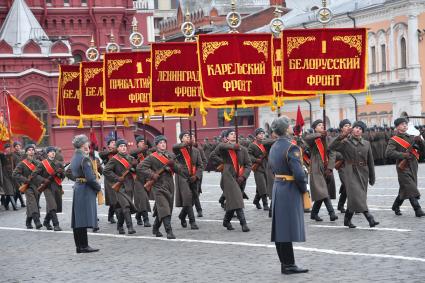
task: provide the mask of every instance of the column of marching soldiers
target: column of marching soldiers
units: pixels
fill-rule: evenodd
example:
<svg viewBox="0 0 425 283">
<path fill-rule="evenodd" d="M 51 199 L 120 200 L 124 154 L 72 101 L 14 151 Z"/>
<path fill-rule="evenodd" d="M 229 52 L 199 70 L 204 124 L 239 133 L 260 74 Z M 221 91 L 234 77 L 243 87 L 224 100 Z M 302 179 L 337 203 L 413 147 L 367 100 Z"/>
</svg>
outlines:
<svg viewBox="0 0 425 283">
<path fill-rule="evenodd" d="M 172 151 L 167 151 L 167 139 L 164 135 L 155 136 L 153 145 L 141 135 L 136 137 L 137 148 L 129 152 L 127 140 L 119 139 L 109 139 L 106 147 L 99 154 L 101 161 L 96 156 L 94 146 L 90 154 L 95 172 L 104 175 L 105 203 L 109 207 L 108 222 L 117 224 L 118 234 L 125 234 L 124 222 L 130 235 L 136 233 L 133 224 L 132 213 L 138 226 L 151 227 L 154 235 L 161 238 L 160 228 L 163 223 L 168 239 L 175 238 L 171 225 L 173 206 L 181 208 L 178 217 L 183 228 L 189 227 L 193 230 L 199 229 L 193 207 L 195 207 L 198 217 L 203 217 L 201 202 L 203 172 L 221 172 L 220 185 L 222 192 L 219 202 L 224 211 L 223 226 L 228 230 L 233 230 L 231 219 L 236 214 L 244 233 L 250 231 L 244 213 L 244 199 L 248 199 L 245 189 L 247 179 L 252 171 L 255 179 L 256 191 L 253 202 L 257 209 L 269 210 L 270 217 L 273 210 L 272 195 L 274 176 L 268 164 L 268 153 L 275 140 L 274 135 L 260 128 L 246 138 L 240 136 L 238 140 L 234 129 L 225 130 L 211 142 L 205 138 L 203 146 L 196 141 L 194 135 L 186 131 L 179 135 L 180 142 L 172 147 Z M 394 120 L 394 127 L 383 129 L 367 128 L 364 122 L 357 121 L 352 124 L 346 119 L 341 121 L 338 129 L 325 130 L 322 120 L 313 121 L 311 130 L 302 133 L 297 125 L 287 138 L 302 150 L 301 162 L 309 179 L 311 199 L 314 203 L 309 211 L 311 220 L 324 221 L 318 214 L 323 202 L 332 222 L 338 219 L 330 199 L 336 199 L 334 170 L 338 171 L 341 184 L 337 209 L 344 214 L 344 225 L 350 228 L 357 227 L 350 221 L 355 213 L 363 213 L 372 228 L 379 224 L 369 212 L 367 201 L 368 182 L 372 187 L 375 182 L 375 163 L 387 164 L 396 163 L 399 183 L 399 192 L 395 199 L 392 209 L 396 215 L 401 215 L 400 207 L 404 200 L 409 200 L 417 217 L 425 216 L 418 201 L 420 196 L 417 184 L 418 161 L 425 155 L 424 134 L 420 126 L 420 135 L 414 136 L 407 134 L 408 119 L 402 117 Z M 20 142 L 4 145 L 4 151 L 0 153 L 1 170 L 0 175 L 0 189 L 2 205 L 9 211 L 9 203 L 16 211 L 18 199 L 26 211 L 25 227 L 40 229 L 43 225 L 48 230 L 61 231 L 57 214 L 62 212 L 62 180 L 67 177 L 76 182 L 84 182 L 75 177 L 67 170 L 61 152 L 51 145 L 42 151 L 33 144 L 26 145 L 23 151 Z M 40 197 L 44 193 L 46 213 L 42 224 L 40 218 Z M 154 219 L 152 226 L 149 219 L 149 211 Z M 149 200 L 155 200 L 152 209 Z M 93 231 L 97 231 L 99 227 L 93 227 Z M 25 195 L 26 204 L 21 196 Z"/>
</svg>

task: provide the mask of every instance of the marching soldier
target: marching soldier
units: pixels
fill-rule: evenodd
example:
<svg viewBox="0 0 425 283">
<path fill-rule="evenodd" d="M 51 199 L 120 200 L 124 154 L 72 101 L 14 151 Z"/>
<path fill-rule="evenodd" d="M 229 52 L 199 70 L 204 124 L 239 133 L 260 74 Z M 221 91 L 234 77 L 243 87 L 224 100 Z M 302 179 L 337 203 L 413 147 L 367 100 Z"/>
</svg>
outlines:
<svg viewBox="0 0 425 283">
<path fill-rule="evenodd" d="M 154 142 L 156 146 L 156 151 L 151 154 L 143 160 L 144 161 L 137 166 L 138 175 L 143 175 L 151 185 L 145 184 L 146 190 L 152 190 L 155 199 L 154 214 L 155 219 L 152 232 L 157 237 L 162 237 L 162 233 L 158 230 L 163 222 L 167 235 L 167 239 L 174 239 L 176 238 L 172 231 L 171 220 L 173 206 L 174 192 L 174 184 L 173 177 L 174 173 L 181 174 L 181 168 L 174 161 L 174 156 L 166 150 L 167 146 L 167 140 L 165 136 L 160 135 L 155 137 Z M 187 178 L 190 176 L 184 176 Z"/>
<path fill-rule="evenodd" d="M 199 229 L 195 221 L 195 217 L 193 207 L 195 199 L 198 198 L 198 184 L 202 176 L 203 166 L 199 150 L 192 145 L 191 136 L 189 132 L 180 132 L 179 138 L 182 142 L 173 146 L 173 151 L 176 156 L 176 159 L 182 170 L 183 175 L 175 174 L 176 194 L 176 207 L 182 207 L 179 217 L 183 228 L 187 228 L 186 215 L 189 219 L 189 223 L 192 230 L 197 230 Z"/>
<path fill-rule="evenodd" d="M 128 231 L 128 234 L 132 234 L 136 233 L 133 226 L 131 214 L 136 212 L 136 209 L 132 201 L 134 193 L 135 179 L 135 166 L 137 166 L 137 160 L 135 159 L 127 153 L 127 142 L 121 138 L 116 143 L 118 153 L 113 156 L 106 165 L 103 172 L 108 181 L 115 186 L 117 190 L 114 190 L 116 193 L 117 202 L 115 207 L 115 211 L 118 219 L 117 228 L 119 234 L 125 234 L 123 226 L 125 220 Z"/>
<path fill-rule="evenodd" d="M 336 155 L 336 164 L 335 169 L 337 169 L 341 183 L 340 189 L 339 192 L 340 195 L 338 203 L 337 208 L 341 213 L 345 213 L 345 208 L 344 208 L 347 197 L 345 185 L 344 172 L 344 161 L 343 157 L 341 153 L 337 152 Z M 344 119 L 339 123 L 339 127 L 340 131 L 344 134 L 351 129 L 351 123 L 348 119 Z"/>
<path fill-rule="evenodd" d="M 40 175 L 34 175 L 31 177 L 32 172 L 34 172 L 39 165 L 40 167 L 40 162 L 35 159 L 35 144 L 30 144 L 25 147 L 25 152 L 26 156 L 23 160 L 18 163 L 13 172 L 13 178 L 22 186 L 21 189 L 25 194 L 26 200 L 26 225 L 27 229 L 33 229 L 32 223 L 30 222 L 34 221 L 36 229 L 40 229 L 42 225 L 40 221 L 40 213 L 38 205 L 39 193 L 37 190 L 43 179 Z"/>
<path fill-rule="evenodd" d="M 13 170 L 14 170 L 19 162 L 24 159 L 24 155 L 22 151 L 22 145 L 20 142 L 16 141 L 13 144 L 13 149 L 14 149 L 12 153 L 13 159 Z M 25 203 L 23 199 L 22 194 L 18 191 L 19 186 L 15 179 L 13 177 L 13 184 L 15 188 L 15 191 L 16 193 L 14 198 L 16 203 L 17 203 L 18 198 L 22 207 L 25 207 Z"/>
<path fill-rule="evenodd" d="M 263 205 L 263 209 L 267 211 L 269 209 L 267 197 L 267 188 L 272 181 L 269 177 L 270 175 L 267 171 L 268 166 L 267 162 L 268 162 L 267 150 L 262 142 L 265 138 L 265 132 L 263 128 L 259 128 L 255 130 L 255 141 L 249 144 L 248 149 L 249 156 L 252 163 L 252 171 L 254 171 L 254 175 L 256 186 L 256 194 L 254 198 L 253 204 L 256 205 L 257 209 L 261 209 L 260 200 L 261 198 Z"/>
<path fill-rule="evenodd" d="M 62 195 L 63 193 L 61 184 L 65 176 L 64 173 L 63 165 L 55 160 L 56 150 L 54 146 L 50 146 L 46 148 L 47 158 L 41 161 L 38 165 L 35 170 L 31 175 L 33 179 L 35 175 L 39 175 L 44 179 L 42 183 L 39 188 L 39 192 L 44 192 L 45 199 L 46 203 L 46 215 L 43 224 L 48 230 L 52 230 L 52 226 L 50 225 L 50 221 L 52 221 L 54 227 L 53 228 L 54 231 L 60 231 L 62 230 L 59 225 L 59 221 L 57 215 L 58 212 L 62 212 Z"/>
<path fill-rule="evenodd" d="M 87 228 L 97 228 L 97 212 L 96 197 L 99 192 L 101 193 L 101 187 L 97 180 L 96 171 L 89 156 L 90 148 L 90 143 L 86 135 L 76 135 L 73 140 L 72 143 L 75 149 L 75 152 L 70 164 L 71 172 L 69 177 L 75 181 L 73 188 L 73 194 L 72 213 L 71 226 L 73 229 L 74 239 L 77 253 L 88 253 L 100 251 L 98 249 L 91 248 L 88 244 Z"/>
<path fill-rule="evenodd" d="M 269 158 L 269 163 L 275 175 L 273 191 L 272 214 L 272 222 L 271 241 L 275 242 L 276 248 L 281 264 L 281 273 L 286 274 L 305 273 L 309 270 L 296 267 L 292 242 L 305 242 L 303 195 L 307 190 L 307 177 L 304 172 L 302 165 L 301 149 L 296 145 L 292 144 L 290 139 L 287 135 L 292 130 L 289 124 L 289 119 L 285 117 L 281 117 L 272 122 L 271 128 L 273 132 L 278 138 L 271 148 Z"/>
<path fill-rule="evenodd" d="M 229 143 L 220 143 L 216 149 L 220 154 L 215 156 L 216 162 L 223 165 L 223 169 L 220 182 L 225 198 L 225 209 L 226 211 L 223 222 L 223 226 L 227 228 L 227 230 L 234 230 L 230 222 L 235 212 L 236 213 L 242 227 L 242 232 L 249 232 L 250 230 L 247 225 L 243 209 L 244 208 L 243 193 L 243 187 L 251 171 L 252 164 L 249 158 L 247 150 L 236 143 L 236 134 L 234 129 L 228 129 L 225 135 Z"/>
<path fill-rule="evenodd" d="M 356 121 L 353 125 L 352 130 L 347 130 L 341 134 L 330 144 L 329 149 L 331 150 L 335 150 L 341 153 L 345 162 L 344 173 L 345 186 L 347 194 L 347 208 L 344 219 L 344 225 L 350 228 L 355 228 L 351 221 L 354 213 L 363 213 L 369 223 L 370 227 L 373 227 L 379 224 L 368 211 L 367 200 L 367 194 L 368 182 L 372 187 L 375 182 L 375 178 L 374 161 L 371 146 L 369 142 L 363 139 L 362 134 L 366 129 L 366 125 L 361 121 Z"/>
<path fill-rule="evenodd" d="M 330 199 L 332 192 L 330 186 L 328 186 L 329 180 L 333 175 L 332 171 L 335 164 L 335 153 L 332 151 L 328 151 L 326 147 L 326 139 L 327 133 L 324 129 L 323 121 L 319 119 L 313 122 L 312 127 L 314 133 L 306 135 L 304 139 L 310 149 L 311 154 L 310 177 L 310 181 L 311 195 L 314 202 L 311 212 L 311 219 L 318 221 L 323 221 L 318 214 L 322 204 L 324 202 L 330 217 L 330 221 L 334 221 L 338 219 L 338 216 L 336 216 Z"/>
<path fill-rule="evenodd" d="M 108 221 L 112 224 L 116 223 L 114 216 L 115 210 L 115 206 L 117 202 L 116 194 L 112 189 L 112 185 L 110 181 L 106 178 L 104 178 L 105 198 L 105 205 L 109 206 L 108 215 Z M 99 156 L 102 160 L 104 165 L 107 166 L 106 165 L 113 156 L 117 153 L 116 146 L 116 141 L 111 138 L 107 140 L 107 149 L 106 149 L 99 153 Z"/>
<path fill-rule="evenodd" d="M 13 168 L 13 156 L 11 152 L 11 145 L 7 142 L 3 147 L 5 152 L 0 152 L 0 158 L 2 166 L 3 184 L 2 182 L 5 198 L 3 204 L 6 210 L 9 210 L 9 201 L 12 205 L 14 211 L 18 209 L 14 197 L 16 193 L 14 183 L 12 176 Z"/>
<path fill-rule="evenodd" d="M 135 180 L 134 199 L 134 203 L 137 210 L 136 217 L 137 225 L 144 225 L 144 227 L 151 227 L 149 219 L 148 212 L 151 212 L 151 209 L 149 201 L 149 196 L 148 192 L 144 189 L 145 179 L 143 176 L 139 175 Z M 137 148 L 131 152 L 131 156 L 137 160 L 138 164 L 142 162 L 148 154 L 148 146 L 143 136 L 136 136 L 136 144 Z"/>
<path fill-rule="evenodd" d="M 418 180 L 417 176 L 418 172 L 418 163 L 420 152 L 424 152 L 425 148 L 424 142 L 421 136 L 411 136 L 406 133 L 408 126 L 408 120 L 403 117 L 401 118 L 397 118 L 394 123 L 397 133 L 389 140 L 385 155 L 388 158 L 396 159 L 398 180 L 400 188 L 397 196 L 392 207 L 392 209 L 396 215 L 401 215 L 400 207 L 405 199 L 409 199 L 410 202 L 415 212 L 416 217 L 420 217 L 425 216 L 425 214 L 421 208 L 418 200 L 420 196 L 420 193 L 418 189 Z"/>
<path fill-rule="evenodd" d="M 203 217 L 202 207 L 200 201 L 200 194 L 202 193 L 202 189 L 203 171 L 200 177 L 200 180 L 197 182 L 198 186 L 197 192 L 198 192 L 197 196 L 194 201 L 194 203 L 197 213 L 197 217 Z M 197 143 L 195 135 L 191 134 L 192 140 L 192 142 L 193 146 L 199 150 L 203 166 L 204 171 L 207 165 L 207 156 L 204 151 L 203 147 L 201 146 Z"/>
</svg>

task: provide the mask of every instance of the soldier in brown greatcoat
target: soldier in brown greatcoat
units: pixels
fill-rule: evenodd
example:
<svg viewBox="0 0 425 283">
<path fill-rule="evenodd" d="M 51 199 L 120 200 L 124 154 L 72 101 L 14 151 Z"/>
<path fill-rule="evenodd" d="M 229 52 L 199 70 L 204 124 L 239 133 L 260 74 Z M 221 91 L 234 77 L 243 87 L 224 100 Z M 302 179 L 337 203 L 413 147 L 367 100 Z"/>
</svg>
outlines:
<svg viewBox="0 0 425 283">
<path fill-rule="evenodd" d="M 200 195 L 202 192 L 202 188 L 203 172 L 202 173 L 200 176 L 200 180 L 197 183 L 198 186 L 197 191 L 198 192 L 197 196 L 194 200 L 194 205 L 196 209 L 197 213 L 197 217 L 203 217 L 203 213 L 200 201 Z M 203 166 L 203 170 L 204 171 L 207 165 L 207 157 L 202 146 L 198 143 L 194 134 L 192 134 L 191 137 L 192 142 L 193 146 L 199 150 L 201 159 Z"/>
<path fill-rule="evenodd" d="M 25 147 L 26 158 L 19 162 L 15 168 L 12 175 L 16 182 L 21 185 L 26 184 L 28 187 L 25 192 L 26 200 L 26 226 L 29 230 L 33 228 L 31 223 L 33 220 L 37 230 L 43 226 L 40 221 L 40 213 L 38 205 L 39 192 L 37 190 L 38 186 L 42 183 L 42 179 L 38 174 L 32 179 L 30 179 L 31 174 L 36 168 L 40 162 L 35 159 L 35 145 L 30 144 Z"/>
<path fill-rule="evenodd" d="M 13 168 L 13 156 L 11 152 L 11 147 L 10 143 L 6 143 L 3 147 L 5 152 L 0 152 L 0 158 L 2 167 L 1 168 L 3 178 L 2 179 L 2 186 L 5 198 L 3 204 L 6 210 L 9 210 L 9 201 L 12 205 L 14 211 L 18 209 L 14 197 L 16 193 L 16 190 L 12 176 Z"/>
<path fill-rule="evenodd" d="M 375 182 L 374 160 L 370 143 L 361 136 L 366 129 L 366 125 L 360 121 L 356 121 L 353 125 L 352 130 L 347 130 L 338 137 L 329 145 L 329 149 L 337 151 L 341 153 L 345 162 L 344 169 L 344 177 L 347 195 L 347 208 L 344 219 L 344 225 L 350 228 L 354 228 L 357 227 L 350 222 L 354 214 L 355 213 L 363 213 L 369 223 L 370 227 L 373 227 L 379 224 L 368 211 L 367 200 L 367 194 L 368 182 L 372 187 Z"/>
<path fill-rule="evenodd" d="M 120 139 L 116 143 L 118 153 L 113 156 L 106 165 L 103 172 L 104 175 L 112 185 L 119 182 L 121 186 L 116 194 L 117 202 L 115 208 L 118 220 L 117 227 L 119 234 L 125 234 L 123 226 L 125 221 L 128 230 L 128 234 L 132 234 L 136 233 L 133 226 L 131 214 L 137 212 L 132 200 L 134 193 L 135 166 L 137 166 L 137 161 L 127 153 L 127 141 Z"/>
<path fill-rule="evenodd" d="M 425 216 L 418 201 L 420 194 L 418 187 L 418 180 L 417 176 L 418 172 L 418 161 L 420 152 L 424 152 L 425 148 L 424 142 L 421 136 L 411 136 L 406 133 L 408 127 L 408 123 L 407 119 L 402 117 L 395 120 L 394 122 L 397 132 L 389 141 L 386 150 L 386 157 L 397 160 L 396 167 L 400 189 L 392 207 L 392 209 L 396 215 L 401 215 L 400 208 L 401 205 L 405 199 L 409 199 L 417 217 Z M 403 160 L 407 160 L 407 164 L 406 168 L 400 168 L 400 164 Z"/>
<path fill-rule="evenodd" d="M 337 169 L 341 184 L 339 192 L 340 195 L 337 208 L 341 213 L 345 213 L 345 208 L 344 208 L 347 197 L 344 175 L 344 162 L 343 155 L 337 151 L 336 156 L 336 163 L 340 162 L 341 164 L 342 165 L 335 169 Z M 345 120 L 340 121 L 339 126 L 340 132 L 344 133 L 350 129 L 351 129 L 351 122 L 347 119 L 343 119 Z"/>
<path fill-rule="evenodd" d="M 135 180 L 134 201 L 135 206 L 137 210 L 136 217 L 137 225 L 144 225 L 144 227 L 151 227 L 149 219 L 148 212 L 151 212 L 151 209 L 149 201 L 149 196 L 148 192 L 144 189 L 145 179 L 143 176 L 139 175 Z M 139 165 L 148 155 L 148 150 L 149 150 L 147 142 L 143 136 L 136 136 L 136 143 L 137 149 L 131 151 L 130 155 L 137 160 Z"/>
<path fill-rule="evenodd" d="M 184 177 L 178 174 L 175 175 L 176 193 L 175 203 L 177 207 L 182 207 L 179 217 L 183 228 L 187 228 L 186 216 L 188 216 L 191 229 L 195 230 L 199 229 L 195 221 L 195 215 L 194 217 L 193 207 L 195 199 L 198 198 L 198 184 L 201 178 L 203 169 L 203 163 L 198 149 L 194 147 L 191 141 L 191 137 L 189 132 L 181 132 L 179 137 L 182 142 L 173 146 L 173 151 L 176 156 L 176 160 L 182 169 L 184 175 L 189 177 Z"/>
<path fill-rule="evenodd" d="M 12 154 L 13 158 L 13 170 L 14 170 L 19 162 L 25 158 L 24 154 L 22 150 L 22 145 L 20 142 L 16 141 L 13 144 L 13 150 Z M 22 195 L 19 191 L 19 185 L 13 177 L 13 183 L 15 190 L 15 197 L 14 197 L 16 204 L 18 199 L 19 199 L 21 206 L 21 207 L 25 207 L 25 203 L 23 199 Z"/>
<path fill-rule="evenodd" d="M 323 120 L 317 120 L 313 122 L 312 127 L 314 133 L 306 135 L 304 139 L 310 149 L 311 154 L 310 175 L 310 186 L 312 199 L 314 202 L 311 212 L 311 219 L 318 221 L 322 221 L 318 214 L 322 203 L 326 205 L 331 221 L 337 220 L 339 218 L 335 214 L 331 201 L 332 194 L 335 194 L 334 187 L 334 182 L 330 182 L 333 178 L 333 171 L 335 164 L 335 152 L 327 150 L 327 133 L 324 129 Z M 332 188 L 328 185 L 333 185 Z"/>
<path fill-rule="evenodd" d="M 165 136 L 159 134 L 154 140 L 156 147 L 156 151 L 151 154 L 140 163 L 137 167 L 137 174 L 145 177 L 148 181 L 152 180 L 154 182 L 152 189 L 155 201 L 154 210 L 154 215 L 155 219 L 152 231 L 156 237 L 162 237 L 162 233 L 158 231 L 163 222 L 167 235 L 167 239 L 174 239 L 176 238 L 172 231 L 171 220 L 174 196 L 174 182 L 173 177 L 174 173 L 178 174 L 182 174 L 181 168 L 174 160 L 174 156 L 166 150 L 167 146 L 167 140 Z M 183 176 L 187 178 L 190 176 Z"/>
<path fill-rule="evenodd" d="M 115 208 L 117 201 L 116 194 L 112 189 L 112 185 L 110 181 L 106 178 L 104 178 L 105 198 L 105 206 L 109 206 L 108 215 L 108 221 L 112 224 L 116 223 L 116 222 L 114 218 Z M 111 138 L 107 140 L 107 146 L 108 148 L 99 153 L 99 156 L 102 160 L 104 165 L 107 166 L 106 165 L 111 158 L 117 153 L 116 146 L 116 141 Z"/>
</svg>

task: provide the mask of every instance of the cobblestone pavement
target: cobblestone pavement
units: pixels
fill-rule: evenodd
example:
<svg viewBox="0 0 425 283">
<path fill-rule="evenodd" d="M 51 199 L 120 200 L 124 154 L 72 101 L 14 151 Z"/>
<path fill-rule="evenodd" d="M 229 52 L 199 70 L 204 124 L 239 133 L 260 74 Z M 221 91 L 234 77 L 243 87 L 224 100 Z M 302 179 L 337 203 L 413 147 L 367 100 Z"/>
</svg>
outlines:
<svg viewBox="0 0 425 283">
<path fill-rule="evenodd" d="M 89 242 L 93 247 L 100 248 L 100 252 L 91 254 L 76 254 L 70 225 L 72 196 L 72 184 L 68 180 L 64 186 L 64 213 L 59 215 L 60 224 L 64 231 L 60 232 L 29 230 L 25 229 L 25 209 L 10 211 L 0 210 L 0 282 L 92 282 L 96 281 L 111 282 L 307 282 L 340 282 L 344 281 L 361 282 L 371 281 L 380 282 L 425 282 L 425 218 L 416 218 L 408 201 L 402 207 L 403 216 L 395 216 L 390 208 L 398 190 L 398 184 L 394 165 L 376 167 L 378 179 L 375 186 L 369 189 L 368 203 L 371 212 L 381 224 L 374 229 L 370 229 L 363 215 L 354 215 L 353 222 L 360 228 L 350 229 L 343 227 L 343 215 L 338 213 L 339 219 L 335 222 L 330 222 L 323 207 L 320 214 L 325 221 L 318 223 L 311 220 L 305 215 L 307 242 L 294 244 L 297 265 L 311 269 L 309 273 L 289 276 L 282 275 L 274 246 L 270 241 L 271 222 L 266 211 L 256 209 L 252 203 L 255 187 L 253 176 L 249 177 L 247 191 L 251 199 L 245 202 L 248 224 L 251 229 L 250 233 L 243 233 L 238 223 L 234 222 L 235 231 L 227 231 L 222 225 L 223 212 L 217 201 L 221 192 L 219 185 L 219 174 L 206 172 L 201 199 L 205 217 L 197 219 L 200 230 L 194 231 L 180 226 L 177 216 L 179 208 L 174 210 L 173 227 L 177 240 L 152 237 L 151 229 L 135 225 L 137 233 L 131 236 L 117 234 L 115 225 L 106 222 L 107 207 L 99 207 L 100 231 L 89 235 Z M 421 164 L 419 171 L 419 185 L 421 192 L 425 194 L 425 164 Z M 41 204 L 44 212 L 44 199 Z M 425 208 L 425 202 L 420 201 Z"/>
</svg>

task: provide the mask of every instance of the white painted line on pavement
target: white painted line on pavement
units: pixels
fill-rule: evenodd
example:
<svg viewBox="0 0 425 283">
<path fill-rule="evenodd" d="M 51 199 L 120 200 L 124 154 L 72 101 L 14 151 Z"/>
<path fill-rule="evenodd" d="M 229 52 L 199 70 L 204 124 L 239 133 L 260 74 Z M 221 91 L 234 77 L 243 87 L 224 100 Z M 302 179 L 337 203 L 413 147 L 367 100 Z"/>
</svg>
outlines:
<svg viewBox="0 0 425 283">
<path fill-rule="evenodd" d="M 405 229 L 387 228 L 368 227 L 362 227 L 356 226 L 355 230 L 356 229 L 363 230 L 367 230 L 384 231 L 403 232 L 410 232 L 413 230 Z M 309 227 L 327 228 L 346 229 L 351 229 L 345 226 L 340 226 L 322 225 L 309 225 Z"/>
<path fill-rule="evenodd" d="M 115 238 L 132 239 L 139 239 L 154 240 L 172 242 L 200 243 L 207 244 L 217 245 L 236 246 L 253 247 L 264 248 L 271 248 L 275 249 L 275 245 L 269 244 L 263 244 L 243 242 L 218 241 L 210 240 L 182 239 L 176 239 L 170 240 L 163 237 L 141 236 L 132 236 L 112 234 L 97 233 L 93 233 L 89 232 L 88 234 L 92 236 L 107 237 Z M 364 257 L 379 258 L 383 258 L 401 260 L 421 262 L 425 262 L 425 258 L 412 257 L 397 255 L 366 253 L 349 252 L 326 249 L 313 248 L 311 247 L 294 246 L 294 250 L 317 253 L 321 253 L 335 255 L 358 256 Z M 15 231 L 39 233 L 73 234 L 73 231 L 62 231 L 58 232 L 43 230 L 31 230 L 22 228 L 4 227 L 0 227 L 0 230 L 11 231 Z"/>
</svg>

